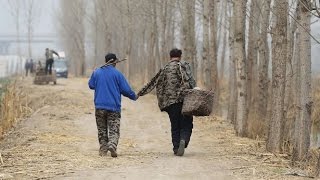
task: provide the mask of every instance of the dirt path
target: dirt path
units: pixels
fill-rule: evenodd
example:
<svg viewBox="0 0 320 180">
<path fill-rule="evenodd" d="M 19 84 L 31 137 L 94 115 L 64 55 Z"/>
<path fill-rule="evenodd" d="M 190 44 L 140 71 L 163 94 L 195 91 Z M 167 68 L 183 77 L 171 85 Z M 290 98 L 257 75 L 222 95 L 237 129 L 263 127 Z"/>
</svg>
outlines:
<svg viewBox="0 0 320 180">
<path fill-rule="evenodd" d="M 59 79 L 56 86 L 52 85 L 38 86 L 32 85 L 31 80 L 26 81 L 26 89 L 35 103 L 42 103 L 42 107 L 36 111 L 29 117 L 21 122 L 1 143 L 0 148 L 4 164 L 0 166 L 0 179 L 292 179 L 294 177 L 283 175 L 290 170 L 286 168 L 288 161 L 282 158 L 278 158 L 264 151 L 264 142 L 235 137 L 232 127 L 222 119 L 212 118 L 195 118 L 194 123 L 194 130 L 190 146 L 183 157 L 174 156 L 171 149 L 169 121 L 167 115 L 159 111 L 156 104 L 156 98 L 152 95 L 144 97 L 135 102 L 123 98 L 123 106 L 121 124 L 121 136 L 118 149 L 119 158 L 98 157 L 98 148 L 97 135 L 92 98 L 93 94 L 87 87 L 87 79 Z"/>
</svg>

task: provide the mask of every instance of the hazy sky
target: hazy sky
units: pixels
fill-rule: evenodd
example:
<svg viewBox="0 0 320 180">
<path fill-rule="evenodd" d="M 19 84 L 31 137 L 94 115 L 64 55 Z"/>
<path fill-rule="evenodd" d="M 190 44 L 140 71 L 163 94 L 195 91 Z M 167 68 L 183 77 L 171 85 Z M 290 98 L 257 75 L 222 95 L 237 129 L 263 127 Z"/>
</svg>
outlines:
<svg viewBox="0 0 320 180">
<path fill-rule="evenodd" d="M 36 5 L 35 6 L 36 10 L 35 13 L 37 14 L 34 31 L 35 31 L 35 34 L 39 34 L 37 33 L 43 34 L 54 33 L 55 31 L 52 24 L 55 14 L 55 8 L 57 8 L 57 3 L 60 1 L 56 0 L 35 0 Z M 15 26 L 15 20 L 12 16 L 10 12 L 10 7 L 8 3 L 9 0 L 0 0 L 0 5 L 1 9 L 0 14 L 0 34 L 14 34 L 16 33 Z M 21 18 L 22 23 L 21 30 L 22 32 L 23 30 L 23 22 Z"/>
<path fill-rule="evenodd" d="M 58 6 L 59 2 L 58 0 L 35 0 L 35 9 L 34 13 L 36 14 L 34 25 L 34 37 L 38 35 L 49 35 L 56 34 L 57 29 L 55 25 L 58 25 L 59 23 L 54 21 L 56 14 L 56 10 Z M 11 8 L 8 2 L 9 0 L 0 0 L 0 5 L 1 9 L 0 14 L 0 35 L 16 35 L 16 27 L 15 29 L 16 22 L 15 18 L 11 15 Z M 44 58 L 44 49 L 48 47 L 54 49 L 58 51 L 62 51 L 62 50 L 57 43 L 38 43 L 32 45 L 33 58 Z M 20 36 L 26 36 L 27 31 L 26 26 L 25 19 L 22 17 L 20 20 Z M 27 55 L 27 44 L 22 42 L 21 47 L 22 54 Z M 12 54 L 16 52 L 16 44 L 10 45 L 10 53 Z M 20 14 L 23 15 L 23 9 Z"/>
</svg>

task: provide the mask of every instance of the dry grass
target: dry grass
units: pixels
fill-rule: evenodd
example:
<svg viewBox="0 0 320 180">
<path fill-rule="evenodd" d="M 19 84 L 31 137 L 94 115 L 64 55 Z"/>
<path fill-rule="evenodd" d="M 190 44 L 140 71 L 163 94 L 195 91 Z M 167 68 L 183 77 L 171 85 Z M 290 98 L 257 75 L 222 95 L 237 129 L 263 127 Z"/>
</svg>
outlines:
<svg viewBox="0 0 320 180">
<path fill-rule="evenodd" d="M 266 122 L 265 122 L 261 120 L 257 120 L 258 118 L 257 114 L 253 112 L 248 114 L 248 137 L 253 139 L 262 140 L 260 139 L 265 139 L 266 135 L 266 131 L 267 127 L 265 126 L 267 126 Z"/>
<path fill-rule="evenodd" d="M 308 159 L 306 163 L 304 163 L 304 167 L 302 168 L 306 169 L 307 173 L 311 176 L 315 177 L 319 177 L 320 164 L 319 160 L 320 156 L 320 150 L 318 149 L 311 149 L 309 152 L 309 154 Z"/>
<path fill-rule="evenodd" d="M 29 114 L 32 110 L 32 109 L 28 107 L 28 103 L 29 99 L 27 95 L 27 94 L 24 93 L 23 88 L 20 87 L 22 86 L 18 86 L 17 80 L 15 80 L 5 87 L 4 93 L 1 99 L 0 114 L 0 138 L 2 138 L 5 133 L 12 127 L 13 127 L 15 123 L 17 123 L 18 119 L 24 117 Z"/>
</svg>

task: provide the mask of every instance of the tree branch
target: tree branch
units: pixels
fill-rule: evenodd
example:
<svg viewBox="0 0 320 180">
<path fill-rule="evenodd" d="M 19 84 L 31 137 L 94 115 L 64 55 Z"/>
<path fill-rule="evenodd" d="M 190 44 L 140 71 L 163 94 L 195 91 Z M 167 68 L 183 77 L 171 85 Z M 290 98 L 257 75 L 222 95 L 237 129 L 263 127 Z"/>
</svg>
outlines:
<svg viewBox="0 0 320 180">
<path fill-rule="evenodd" d="M 293 17 L 289 12 L 289 16 L 301 27 L 308 33 L 311 38 L 315 40 L 319 45 L 320 43 L 320 41 L 315 38 L 309 31 L 310 30 L 307 30 L 300 22 L 299 23 L 297 19 L 294 18 L 296 17 Z"/>
</svg>

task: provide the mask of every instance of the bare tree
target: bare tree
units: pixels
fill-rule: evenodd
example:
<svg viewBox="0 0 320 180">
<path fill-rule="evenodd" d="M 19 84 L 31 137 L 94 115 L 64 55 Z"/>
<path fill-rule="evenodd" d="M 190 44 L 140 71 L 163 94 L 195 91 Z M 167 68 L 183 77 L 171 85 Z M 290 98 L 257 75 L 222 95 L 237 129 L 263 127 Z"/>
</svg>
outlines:
<svg viewBox="0 0 320 180">
<path fill-rule="evenodd" d="M 20 62 L 18 67 L 17 65 L 17 68 L 18 70 L 22 68 L 21 50 L 20 39 L 20 25 L 21 7 L 21 1 L 19 0 L 8 0 L 8 1 L 10 8 L 10 12 L 15 21 L 15 25 L 17 38 L 17 55 L 19 56 Z"/>
<path fill-rule="evenodd" d="M 229 93 L 228 108 L 228 112 L 227 119 L 232 123 L 235 125 L 236 123 L 236 119 L 237 99 L 238 95 L 237 97 L 236 78 L 236 64 L 234 56 L 234 31 L 235 19 L 233 14 L 234 12 L 234 7 L 233 3 L 230 3 L 229 10 L 228 10 L 230 14 L 229 21 L 230 26 L 229 27 L 229 47 L 230 51 L 229 58 L 229 62 L 230 66 L 229 70 Z"/>
<path fill-rule="evenodd" d="M 245 43 L 245 23 L 246 1 L 238 0 L 234 0 L 234 12 L 235 24 L 233 34 L 234 32 L 234 37 L 233 41 L 234 45 L 234 57 L 236 65 L 237 93 L 237 108 L 236 121 L 235 125 L 236 133 L 240 136 L 247 136 L 247 77 L 246 66 Z"/>
<path fill-rule="evenodd" d="M 31 57 L 32 57 L 32 44 L 31 42 L 33 38 L 34 26 L 36 20 L 39 15 L 39 9 L 38 9 L 40 1 L 35 2 L 35 0 L 26 0 L 24 1 L 23 2 L 24 16 L 24 20 L 27 27 L 27 32 L 28 50 L 28 56 Z"/>
<path fill-rule="evenodd" d="M 97 42 L 98 48 L 97 46 L 97 51 L 100 55 L 96 57 L 99 57 L 100 61 L 104 61 L 103 55 L 107 52 L 114 50 L 113 45 L 113 41 L 115 41 L 115 38 L 112 38 L 112 26 L 109 25 L 113 23 L 112 16 L 110 16 L 110 13 L 116 11 L 116 9 L 112 9 L 112 5 L 111 1 L 105 0 L 95 0 L 95 9 L 94 13 L 96 14 L 97 27 Z"/>
<path fill-rule="evenodd" d="M 86 56 L 85 49 L 85 32 L 84 25 L 85 9 L 86 5 L 84 0 L 77 0 L 71 1 L 65 0 L 61 0 L 61 11 L 59 21 L 61 23 L 62 31 L 63 42 L 67 52 L 71 60 L 72 69 L 76 77 L 77 76 L 81 76 L 85 75 L 86 66 L 85 61 Z"/>
<path fill-rule="evenodd" d="M 92 29 L 93 36 L 94 48 L 93 67 L 95 67 L 97 66 L 97 62 L 99 55 L 98 56 L 99 49 L 98 51 L 99 43 L 99 37 L 98 39 L 99 33 L 99 27 L 100 29 L 99 23 L 100 17 L 98 12 L 99 4 L 99 0 L 94 0 L 93 3 L 93 15 L 88 17 L 89 18 L 89 22 L 92 24 L 93 30 Z"/>
<path fill-rule="evenodd" d="M 191 0 L 189 1 L 185 1 L 183 2 L 182 17 L 182 26 L 183 24 L 182 30 L 183 36 L 183 40 L 182 47 L 183 45 L 184 58 L 191 63 L 192 68 L 193 66 L 193 71 L 195 74 L 197 73 L 196 68 L 197 70 L 196 54 L 195 35 L 195 0 Z"/>
<path fill-rule="evenodd" d="M 293 85 L 295 84 L 294 79 L 294 75 L 297 71 L 294 71 L 294 59 L 293 61 L 294 56 L 295 36 L 297 27 L 296 26 L 296 21 L 293 20 L 297 18 L 297 9 L 299 8 L 292 8 L 291 13 L 292 11 L 295 17 L 293 18 L 288 17 L 288 21 L 287 40 L 287 53 L 286 78 L 285 88 L 284 107 L 284 122 L 283 133 L 284 131 L 283 143 L 282 147 L 284 152 L 291 152 L 292 150 L 293 141 L 294 123 L 294 107 L 295 101 L 291 101 L 295 99 L 294 97 L 294 93 L 293 92 L 295 87 Z M 289 7 L 295 7 L 297 3 L 292 1 L 290 5 L 289 3 Z"/>
<path fill-rule="evenodd" d="M 300 102 L 298 111 L 299 115 L 299 118 L 296 118 L 295 127 L 294 149 L 294 153 L 293 160 L 305 160 L 307 157 L 310 145 L 311 121 L 312 98 L 311 97 L 311 43 L 309 33 L 310 35 L 310 26 L 311 14 L 309 10 L 311 7 L 310 1 L 305 0 L 300 1 L 299 10 L 298 21 L 300 25 L 298 28 L 301 38 L 298 45 L 298 49 L 300 53 L 300 84 L 299 90 L 301 94 L 300 95 Z"/>
<path fill-rule="evenodd" d="M 209 53 L 211 69 L 211 88 L 215 91 L 214 104 L 214 113 L 218 115 L 220 114 L 221 116 L 221 112 L 219 104 L 220 99 L 219 84 L 218 70 L 217 53 L 218 48 L 217 43 L 217 22 L 218 18 L 217 16 L 218 14 L 217 9 L 218 4 L 216 0 L 212 0 L 209 4 L 210 12 L 209 14 L 210 18 L 210 45 L 210 49 Z"/>
<path fill-rule="evenodd" d="M 221 15 L 222 16 L 221 20 L 222 19 L 220 23 L 226 25 L 221 25 L 221 33 L 223 37 L 222 40 L 222 44 L 221 61 L 220 79 L 221 82 L 224 81 L 225 75 L 225 65 L 227 54 L 228 33 L 229 35 L 228 25 L 230 26 L 228 22 L 228 1 L 222 1 L 222 11 L 223 11 Z M 223 23 L 222 21 L 223 19 Z"/>
<path fill-rule="evenodd" d="M 271 114 L 271 118 L 269 126 L 269 132 L 268 136 L 267 147 L 268 151 L 277 153 L 282 152 L 283 133 L 284 115 L 284 105 L 285 87 L 286 73 L 287 51 L 287 36 L 288 2 L 285 0 L 279 0 L 275 2 L 276 13 L 275 11 L 276 19 L 276 25 L 274 29 L 272 39 L 273 43 L 272 56 L 273 54 L 272 63 L 272 97 Z"/>
<path fill-rule="evenodd" d="M 109 31 L 109 24 L 111 24 L 110 19 L 107 14 L 107 13 L 109 9 L 107 8 L 111 5 L 105 0 L 93 0 L 91 6 L 92 4 L 92 9 L 87 13 L 86 14 L 87 19 L 91 28 L 91 35 L 89 39 L 92 39 L 93 45 L 93 67 L 95 67 L 99 64 L 102 64 L 104 61 L 104 56 L 110 46 L 112 46 L 111 39 Z"/>
<path fill-rule="evenodd" d="M 170 12 L 170 7 L 168 6 L 169 2 L 169 0 L 163 0 L 161 4 L 160 2 L 159 13 L 159 35 L 160 41 L 159 39 L 160 47 L 160 61 L 161 67 L 165 62 L 167 53 L 166 53 L 168 49 L 167 42 L 167 34 L 168 28 L 167 28 L 170 23 L 167 19 Z"/>
<path fill-rule="evenodd" d="M 262 4 L 262 17 L 260 28 L 259 43 L 259 47 L 258 52 L 259 50 L 258 80 L 257 99 L 256 103 L 256 107 L 257 121 L 260 121 L 262 125 L 267 123 L 267 119 L 266 119 L 268 100 L 268 93 L 269 81 L 268 74 L 270 58 L 270 53 L 268 39 L 268 35 L 270 23 L 271 1 L 272 0 L 265 0 Z"/>
<path fill-rule="evenodd" d="M 209 47 L 210 43 L 209 39 L 210 17 L 210 0 L 203 0 L 203 42 L 202 61 L 203 73 L 204 71 L 203 77 L 202 75 L 204 85 L 207 89 L 211 89 L 212 86 L 211 81 L 211 62 L 209 58 Z"/>
<path fill-rule="evenodd" d="M 248 109 L 252 109 L 254 108 L 248 106 L 254 105 L 253 104 L 253 100 L 255 87 L 256 83 L 255 79 L 256 75 L 255 73 L 258 72 L 254 69 L 256 69 L 258 54 L 258 44 L 256 43 L 258 38 L 259 28 L 260 17 L 259 6 L 259 1 L 251 1 L 250 13 L 249 22 L 249 30 L 248 34 L 249 34 L 248 41 L 248 45 L 247 66 L 247 91 Z"/>
</svg>

